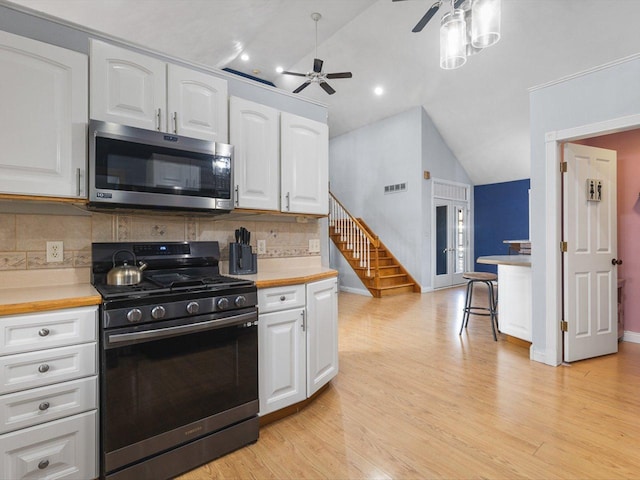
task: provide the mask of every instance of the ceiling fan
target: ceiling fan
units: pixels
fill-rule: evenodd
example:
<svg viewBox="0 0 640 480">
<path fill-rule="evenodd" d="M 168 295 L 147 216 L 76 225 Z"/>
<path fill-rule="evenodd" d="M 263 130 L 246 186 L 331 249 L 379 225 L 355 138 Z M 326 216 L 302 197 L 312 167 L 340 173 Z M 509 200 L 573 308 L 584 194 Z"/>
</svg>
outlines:
<svg viewBox="0 0 640 480">
<path fill-rule="evenodd" d="M 417 33 L 421 32 L 426 25 L 437 12 L 444 2 L 444 0 L 439 0 L 432 4 L 431 6 L 425 14 L 419 21 L 412 30 L 412 32 Z M 454 0 L 454 8 L 457 9 L 463 4 L 465 0 Z M 406 1 L 404 0 L 392 0 L 393 2 L 402 1 Z"/>
<path fill-rule="evenodd" d="M 322 72 L 323 60 L 317 58 L 317 28 L 318 22 L 322 17 L 320 13 L 312 13 L 311 17 L 316 24 L 316 39 L 315 56 L 313 65 L 313 69 L 311 72 L 303 73 L 284 71 L 281 73 L 288 75 L 298 76 L 307 78 L 308 79 L 292 92 L 294 93 L 298 93 L 312 83 L 317 83 L 329 96 L 337 92 L 325 81 L 329 79 L 352 78 L 352 72 L 328 73 Z"/>
</svg>

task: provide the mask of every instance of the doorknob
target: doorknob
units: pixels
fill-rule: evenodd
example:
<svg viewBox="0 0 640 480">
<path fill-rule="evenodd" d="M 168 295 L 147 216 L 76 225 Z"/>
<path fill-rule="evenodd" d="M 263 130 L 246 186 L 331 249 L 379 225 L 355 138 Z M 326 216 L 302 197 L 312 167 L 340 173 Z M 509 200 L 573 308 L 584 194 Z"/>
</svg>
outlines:
<svg viewBox="0 0 640 480">
<path fill-rule="evenodd" d="M 616 258 L 612 259 L 611 263 L 615 266 L 616 265 L 620 265 L 624 262 L 620 259 L 614 259 Z"/>
</svg>

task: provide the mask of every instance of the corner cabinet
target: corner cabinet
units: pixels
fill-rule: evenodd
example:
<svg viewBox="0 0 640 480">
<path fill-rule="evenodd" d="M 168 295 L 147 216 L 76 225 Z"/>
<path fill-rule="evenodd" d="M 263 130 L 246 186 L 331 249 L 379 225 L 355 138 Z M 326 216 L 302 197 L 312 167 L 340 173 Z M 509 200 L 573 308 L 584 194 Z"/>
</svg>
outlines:
<svg viewBox="0 0 640 480">
<path fill-rule="evenodd" d="M 97 306 L 11 316 L 0 317 L 0 479 L 40 478 L 73 479 L 91 479 L 98 477 L 97 446 L 98 422 L 97 418 L 98 396 L 97 367 Z"/>
<path fill-rule="evenodd" d="M 102 120 L 145 129 L 162 131 L 190 137 L 228 143 L 228 127 L 227 84 L 226 80 L 208 74 L 165 62 L 155 58 L 92 39 L 90 56 L 91 82 L 90 115 L 92 119 Z"/>
<path fill-rule="evenodd" d="M 312 283 L 263 289 L 259 290 L 259 388 L 260 416 L 276 411 L 304 400 L 315 393 L 338 373 L 337 288 L 337 279 L 333 278 Z"/>
<path fill-rule="evenodd" d="M 328 128 L 326 124 L 288 113 L 237 97 L 230 97 L 230 143 L 234 145 L 235 167 L 235 206 L 239 208 L 279 211 L 291 213 L 327 215 L 328 211 Z"/>
<path fill-rule="evenodd" d="M 70 50 L 0 31 L 0 104 L 3 112 L 0 118 L 0 193 L 46 196 L 86 198 L 86 190 L 88 86 L 87 56 Z"/>
</svg>

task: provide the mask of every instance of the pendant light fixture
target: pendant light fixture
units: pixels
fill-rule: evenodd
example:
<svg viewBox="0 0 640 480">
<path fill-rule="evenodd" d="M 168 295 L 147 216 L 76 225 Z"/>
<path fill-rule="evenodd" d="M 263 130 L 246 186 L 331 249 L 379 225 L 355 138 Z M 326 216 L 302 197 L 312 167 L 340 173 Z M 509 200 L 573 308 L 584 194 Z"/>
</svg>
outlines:
<svg viewBox="0 0 640 480">
<path fill-rule="evenodd" d="M 501 4 L 500 0 L 472 0 L 471 5 L 472 26 L 471 37 L 471 41 L 474 48 L 485 48 L 494 45 L 500 39 L 501 9 Z"/>
<path fill-rule="evenodd" d="M 447 13 L 442 17 L 440 31 L 440 66 L 444 69 L 453 69 L 461 67 L 466 61 L 466 25 L 464 11 L 461 9 L 456 9 L 454 5 L 454 0 L 451 0 L 451 11 Z"/>
</svg>

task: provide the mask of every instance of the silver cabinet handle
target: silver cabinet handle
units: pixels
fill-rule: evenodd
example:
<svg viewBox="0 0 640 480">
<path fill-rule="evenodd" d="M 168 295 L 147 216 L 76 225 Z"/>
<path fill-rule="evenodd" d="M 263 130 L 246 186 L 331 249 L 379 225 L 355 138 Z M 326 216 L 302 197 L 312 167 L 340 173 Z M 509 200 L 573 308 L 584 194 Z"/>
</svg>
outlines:
<svg viewBox="0 0 640 480">
<path fill-rule="evenodd" d="M 174 128 L 173 127 L 173 131 L 176 135 L 178 133 L 177 114 L 177 112 L 173 112 L 172 116 Z"/>
<path fill-rule="evenodd" d="M 76 178 L 77 188 L 77 192 L 76 196 L 81 196 L 81 170 L 82 169 L 78 168 L 76 170 Z"/>
<path fill-rule="evenodd" d="M 40 404 L 38 408 L 39 408 L 40 411 L 45 411 L 50 407 L 50 403 L 45 401 Z"/>
<path fill-rule="evenodd" d="M 290 211 L 290 194 L 291 193 L 287 192 L 286 197 L 286 207 L 287 211 Z"/>
<path fill-rule="evenodd" d="M 156 128 L 159 132 L 161 129 L 161 108 L 159 108 L 157 109 L 156 120 Z"/>
<path fill-rule="evenodd" d="M 38 333 L 39 336 L 44 337 L 48 336 L 50 334 L 50 330 L 47 328 L 43 328 L 39 330 Z"/>
<path fill-rule="evenodd" d="M 283 294 L 280 298 L 280 301 L 285 301 L 286 299 L 286 298 Z"/>
<path fill-rule="evenodd" d="M 235 190 L 235 205 L 238 206 L 239 204 L 239 185 L 236 185 Z"/>
<path fill-rule="evenodd" d="M 48 372 L 50 368 L 48 364 L 42 364 L 38 367 L 38 371 L 41 373 L 45 373 Z"/>
<path fill-rule="evenodd" d="M 41 460 L 38 464 L 38 468 L 42 470 L 47 468 L 49 465 L 49 460 L 44 459 L 46 460 Z"/>
<path fill-rule="evenodd" d="M 302 320 L 302 329 L 304 333 L 306 330 L 306 319 L 305 312 L 303 311 L 301 312 Z"/>
</svg>

